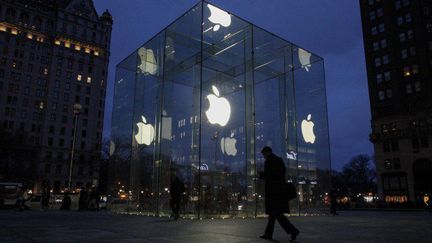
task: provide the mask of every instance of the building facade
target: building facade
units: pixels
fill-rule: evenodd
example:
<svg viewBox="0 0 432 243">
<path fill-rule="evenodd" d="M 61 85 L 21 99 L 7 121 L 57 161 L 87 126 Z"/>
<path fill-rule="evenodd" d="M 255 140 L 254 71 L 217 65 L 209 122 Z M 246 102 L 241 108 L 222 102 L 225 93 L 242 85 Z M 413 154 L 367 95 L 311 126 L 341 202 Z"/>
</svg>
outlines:
<svg viewBox="0 0 432 243">
<path fill-rule="evenodd" d="M 169 198 L 170 183 L 176 175 L 186 184 L 181 208 L 182 214 L 192 218 L 213 217 L 252 217 L 261 215 L 264 211 L 264 184 L 257 176 L 264 166 L 264 160 L 260 152 L 264 146 L 269 146 L 284 159 L 287 170 L 286 179 L 294 182 L 298 188 L 299 198 L 291 203 L 293 213 L 315 212 L 326 207 L 326 193 L 330 184 L 329 175 L 330 163 L 324 69 L 323 59 L 289 42 L 219 8 L 203 1 L 195 6 L 117 65 L 115 82 L 113 115 L 111 135 L 111 197 L 127 200 L 124 210 L 159 215 L 170 215 Z"/>
<path fill-rule="evenodd" d="M 393 1 L 379 0 L 360 0 L 370 99 L 372 115 L 370 140 L 374 143 L 375 157 L 378 179 L 378 190 L 381 197 L 387 202 L 398 203 L 412 202 L 421 207 L 432 192 L 432 182 L 429 178 L 432 174 L 432 40 L 432 0 L 397 0 Z"/>
<path fill-rule="evenodd" d="M 43 180 L 48 181 L 55 191 L 60 191 L 67 187 L 74 133 L 74 125 L 76 120 L 75 152 L 72 177 L 72 188 L 84 186 L 97 183 L 99 168 L 98 162 L 101 148 L 106 86 L 112 25 L 112 17 L 107 11 L 99 17 L 91 1 L 76 0 L 42 1 L 38 0 L 0 0 L 0 127 L 10 136 L 16 138 L 31 149 L 31 158 L 26 160 L 22 168 L 30 168 L 32 173 L 25 175 L 34 178 L 36 191 Z M 16 160 L 7 156 L 1 156 L 2 179 L 8 178 L 8 174 L 16 167 Z M 81 104 L 79 114 L 74 113 L 75 104 Z"/>
</svg>

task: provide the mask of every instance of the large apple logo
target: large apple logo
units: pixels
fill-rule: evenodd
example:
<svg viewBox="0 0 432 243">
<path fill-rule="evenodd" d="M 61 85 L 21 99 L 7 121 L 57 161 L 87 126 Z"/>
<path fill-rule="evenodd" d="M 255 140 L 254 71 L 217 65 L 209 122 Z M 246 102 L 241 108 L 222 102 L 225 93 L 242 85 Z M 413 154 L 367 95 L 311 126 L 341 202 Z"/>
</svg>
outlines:
<svg viewBox="0 0 432 243">
<path fill-rule="evenodd" d="M 234 137 L 233 139 L 234 135 L 232 132 L 231 137 L 225 137 L 221 139 L 220 148 L 221 146 L 222 153 L 224 153 L 230 156 L 236 156 L 237 152 L 236 143 L 237 142 L 235 138 Z"/>
<path fill-rule="evenodd" d="M 140 58 L 140 63 L 138 67 L 139 70 L 145 75 L 155 75 L 157 72 L 157 68 L 158 70 L 156 59 L 154 55 L 154 53 L 152 49 L 147 49 L 143 47 L 138 50 L 138 54 Z"/>
<path fill-rule="evenodd" d="M 311 120 L 311 115 L 310 113 L 307 117 L 307 120 L 303 120 L 301 124 L 301 129 L 304 141 L 307 143 L 314 144 L 316 137 L 314 133 L 314 124 Z"/>
<path fill-rule="evenodd" d="M 222 97 L 219 97 L 219 90 L 214 86 L 212 86 L 213 94 L 208 95 L 207 98 L 209 101 L 209 108 L 205 113 L 208 119 L 211 124 L 218 124 L 221 126 L 225 126 L 229 120 L 231 112 L 231 108 L 229 103 L 228 100 Z"/>
<path fill-rule="evenodd" d="M 306 51 L 303 49 L 299 48 L 298 50 L 299 60 L 301 64 L 301 67 L 305 69 L 308 73 L 311 66 L 310 60 L 312 55 L 311 53 Z"/>
<path fill-rule="evenodd" d="M 149 145 L 153 142 L 155 134 L 155 131 L 152 125 L 150 124 L 146 124 L 146 120 L 144 116 L 141 116 L 142 120 L 142 122 L 139 122 L 136 124 L 138 128 L 138 132 L 135 136 L 135 140 L 136 140 L 138 144 L 143 145 L 141 144 Z"/>
<path fill-rule="evenodd" d="M 231 15 L 226 12 L 216 7 L 209 4 L 207 4 L 208 9 L 209 7 L 210 13 L 210 17 L 208 17 L 208 20 L 214 24 L 215 24 L 213 27 L 213 31 L 217 31 L 219 30 L 221 25 L 225 27 L 227 27 L 231 25 Z"/>
</svg>

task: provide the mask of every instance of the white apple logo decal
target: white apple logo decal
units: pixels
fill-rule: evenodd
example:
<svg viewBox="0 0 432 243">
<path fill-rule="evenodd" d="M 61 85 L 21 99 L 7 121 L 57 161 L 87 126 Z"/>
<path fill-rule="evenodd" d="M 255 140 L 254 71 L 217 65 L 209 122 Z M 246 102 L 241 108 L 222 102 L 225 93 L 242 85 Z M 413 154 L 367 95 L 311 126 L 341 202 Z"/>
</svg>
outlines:
<svg viewBox="0 0 432 243">
<path fill-rule="evenodd" d="M 225 137 L 221 139 L 220 148 L 221 146 L 222 153 L 224 153 L 230 156 L 236 156 L 237 152 L 236 143 L 237 142 L 235 138 L 234 137 L 233 139 L 234 135 L 232 132 L 231 137 Z"/>
<path fill-rule="evenodd" d="M 222 97 L 219 97 L 219 90 L 214 86 L 212 86 L 213 94 L 208 95 L 207 98 L 209 102 L 209 108 L 205 113 L 208 119 L 211 124 L 219 124 L 220 126 L 224 126 L 228 123 L 230 116 L 231 112 L 231 108 L 229 103 L 228 100 Z"/>
<path fill-rule="evenodd" d="M 301 64 L 301 67 L 305 69 L 308 73 L 311 66 L 310 61 L 312 53 L 306 51 L 303 49 L 299 48 L 298 50 L 299 60 Z"/>
<path fill-rule="evenodd" d="M 136 142 L 140 145 L 145 144 L 145 145 L 149 145 L 153 142 L 155 134 L 155 131 L 152 125 L 150 124 L 146 124 L 146 120 L 144 116 L 141 116 L 142 120 L 142 122 L 139 122 L 136 124 L 138 128 L 138 132 L 135 136 L 135 138 Z"/>
<path fill-rule="evenodd" d="M 156 59 L 154 55 L 154 53 L 152 49 L 147 49 L 143 47 L 138 50 L 138 54 L 140 58 L 140 63 L 138 67 L 139 70 L 145 75 L 155 75 L 157 72 L 157 68 L 158 70 Z"/>
<path fill-rule="evenodd" d="M 210 17 L 208 17 L 208 20 L 214 24 L 213 31 L 217 31 L 219 30 L 221 25 L 225 27 L 227 27 L 231 25 L 231 15 L 226 12 L 216 7 L 209 4 L 207 4 L 208 9 L 209 8 L 211 15 L 210 13 Z"/>
<path fill-rule="evenodd" d="M 314 133 L 314 124 L 311 120 L 311 115 L 310 113 L 307 117 L 307 120 L 303 120 L 301 124 L 301 129 L 304 141 L 307 143 L 314 144 L 316 137 Z"/>
</svg>

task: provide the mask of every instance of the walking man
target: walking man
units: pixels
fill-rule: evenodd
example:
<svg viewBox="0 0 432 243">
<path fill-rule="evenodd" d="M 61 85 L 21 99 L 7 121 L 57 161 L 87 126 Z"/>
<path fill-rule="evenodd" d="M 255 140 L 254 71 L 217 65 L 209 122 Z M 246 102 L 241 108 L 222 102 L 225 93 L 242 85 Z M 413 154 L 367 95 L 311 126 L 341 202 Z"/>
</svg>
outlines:
<svg viewBox="0 0 432 243">
<path fill-rule="evenodd" d="M 179 178 L 180 177 L 176 176 L 175 177 L 170 186 L 171 203 L 170 201 L 173 216 L 176 221 L 179 218 L 179 214 L 181 198 L 183 192 L 185 191 L 184 184 Z"/>
<path fill-rule="evenodd" d="M 260 236 L 260 238 L 271 240 L 273 235 L 275 222 L 277 220 L 287 234 L 291 234 L 291 241 L 295 240 L 299 234 L 299 230 L 295 228 L 284 214 L 285 213 L 289 213 L 289 202 L 285 177 L 285 167 L 283 159 L 273 154 L 271 147 L 265 146 L 261 152 L 265 159 L 264 172 L 260 172 L 260 178 L 265 180 L 265 204 L 266 214 L 269 214 L 268 223 L 264 235 Z"/>
</svg>

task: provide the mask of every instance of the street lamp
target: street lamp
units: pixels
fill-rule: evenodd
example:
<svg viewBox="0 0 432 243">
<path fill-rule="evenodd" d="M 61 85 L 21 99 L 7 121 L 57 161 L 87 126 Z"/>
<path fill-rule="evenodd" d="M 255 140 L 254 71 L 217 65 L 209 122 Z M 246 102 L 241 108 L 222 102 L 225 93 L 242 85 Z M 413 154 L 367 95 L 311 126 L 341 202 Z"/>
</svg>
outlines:
<svg viewBox="0 0 432 243">
<path fill-rule="evenodd" d="M 75 104 L 73 107 L 74 119 L 74 129 L 72 145 L 71 152 L 70 164 L 69 171 L 68 188 L 70 192 L 71 186 L 71 180 L 73 168 L 74 154 L 75 150 L 76 134 L 78 117 L 82 108 L 83 107 L 79 104 Z"/>
</svg>

